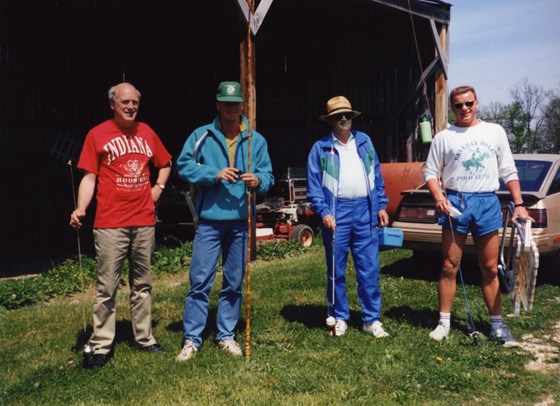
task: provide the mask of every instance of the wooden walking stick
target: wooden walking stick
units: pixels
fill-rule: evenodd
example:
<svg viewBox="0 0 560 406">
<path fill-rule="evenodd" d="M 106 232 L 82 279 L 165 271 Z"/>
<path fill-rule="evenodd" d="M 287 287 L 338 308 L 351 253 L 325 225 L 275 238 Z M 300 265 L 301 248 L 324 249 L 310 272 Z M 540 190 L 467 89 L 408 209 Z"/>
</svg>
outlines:
<svg viewBox="0 0 560 406">
<path fill-rule="evenodd" d="M 251 330 L 250 320 L 251 312 L 251 275 L 250 275 L 252 236 L 252 192 L 250 188 L 247 188 L 248 221 L 248 233 L 246 273 L 246 326 L 245 349 L 245 356 L 248 361 L 251 356 L 250 340 Z M 254 10 L 253 0 L 248 0 L 249 12 L 249 16 L 247 26 L 247 36 L 246 40 L 247 44 L 247 89 L 248 97 L 251 93 L 252 81 L 252 53 L 251 26 L 250 21 Z M 247 173 L 251 173 L 251 134 L 252 130 L 251 122 L 252 116 L 251 101 L 249 97 L 249 102 L 245 104 L 247 108 L 246 112 L 248 121 L 248 137 L 247 152 L 248 156 L 247 165 Z"/>
<path fill-rule="evenodd" d="M 246 326 L 245 349 L 245 355 L 247 359 L 250 359 L 251 353 L 250 344 L 251 324 L 250 326 L 251 306 L 251 279 L 250 268 L 251 262 L 252 228 L 252 192 L 250 188 L 247 188 L 248 219 L 247 220 L 248 224 L 247 237 L 248 242 L 247 245 L 246 281 Z M 248 171 L 250 174 L 251 154 L 251 127 L 248 125 Z"/>
</svg>

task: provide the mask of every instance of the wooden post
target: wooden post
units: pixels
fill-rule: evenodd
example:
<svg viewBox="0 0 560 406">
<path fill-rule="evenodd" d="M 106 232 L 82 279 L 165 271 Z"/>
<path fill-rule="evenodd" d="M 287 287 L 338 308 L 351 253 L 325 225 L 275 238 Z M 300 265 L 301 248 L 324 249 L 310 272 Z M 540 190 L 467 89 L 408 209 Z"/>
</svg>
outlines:
<svg viewBox="0 0 560 406">
<path fill-rule="evenodd" d="M 435 85 L 435 93 L 434 102 L 435 106 L 434 127 L 434 133 L 437 133 L 447 127 L 448 117 L 447 88 L 447 81 L 443 71 L 436 80 Z M 445 63 L 447 64 L 448 60 L 447 33 L 447 25 L 442 25 L 439 34 L 440 41 L 443 55 L 440 56 L 446 59 Z"/>
<path fill-rule="evenodd" d="M 251 163 L 251 134 L 255 127 L 255 112 L 256 102 L 254 74 L 254 56 L 253 39 L 251 33 L 251 20 L 254 10 L 253 0 L 248 0 L 247 3 L 249 8 L 246 39 L 241 46 L 241 78 L 240 82 L 245 95 L 244 110 L 249 123 L 248 134 L 248 147 L 247 168 L 248 172 L 252 172 Z M 247 263 L 245 275 L 246 281 L 246 318 L 245 356 L 248 361 L 251 356 L 251 281 L 251 261 L 256 254 L 255 217 L 252 213 L 252 207 L 255 200 L 255 193 L 248 189 L 247 193 L 248 215 L 248 242 Z"/>
</svg>

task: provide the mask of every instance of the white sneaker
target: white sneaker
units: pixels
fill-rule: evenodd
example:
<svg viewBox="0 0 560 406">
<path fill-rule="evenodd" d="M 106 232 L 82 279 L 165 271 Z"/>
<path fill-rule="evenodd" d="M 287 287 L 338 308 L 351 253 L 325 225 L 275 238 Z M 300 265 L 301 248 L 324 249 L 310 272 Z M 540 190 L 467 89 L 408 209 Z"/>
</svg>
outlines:
<svg viewBox="0 0 560 406">
<path fill-rule="evenodd" d="M 367 333 L 373 334 L 374 337 L 379 338 L 387 337 L 390 335 L 383 329 L 382 324 L 379 320 L 377 320 L 372 323 L 368 324 L 363 323 L 363 331 Z"/>
<path fill-rule="evenodd" d="M 243 356 L 243 353 L 240 346 L 235 340 L 231 339 L 230 340 L 226 340 L 218 342 L 219 347 L 224 351 L 235 357 L 239 357 Z"/>
<path fill-rule="evenodd" d="M 501 327 L 496 329 L 492 329 L 490 335 L 490 340 L 498 343 L 502 345 L 507 348 L 520 347 L 521 345 L 514 337 L 509 329 L 506 325 L 502 325 Z"/>
<path fill-rule="evenodd" d="M 429 337 L 437 341 L 440 341 L 447 338 L 449 334 L 450 330 L 450 325 L 445 325 L 441 322 L 439 322 L 437 326 L 434 330 L 429 333 Z"/>
<path fill-rule="evenodd" d="M 175 359 L 177 362 L 181 362 L 186 361 L 192 358 L 196 355 L 197 349 L 194 344 L 191 340 L 186 340 L 182 349 Z"/>
<path fill-rule="evenodd" d="M 343 320 L 341 320 L 337 319 L 333 330 L 334 334 L 332 335 L 336 336 L 340 336 L 344 335 L 347 329 L 347 323 Z"/>
</svg>

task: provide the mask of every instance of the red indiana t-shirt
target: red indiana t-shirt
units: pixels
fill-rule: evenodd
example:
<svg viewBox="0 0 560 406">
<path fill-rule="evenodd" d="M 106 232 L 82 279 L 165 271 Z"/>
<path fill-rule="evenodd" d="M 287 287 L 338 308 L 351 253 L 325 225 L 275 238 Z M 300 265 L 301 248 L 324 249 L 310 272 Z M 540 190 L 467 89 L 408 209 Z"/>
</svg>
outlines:
<svg viewBox="0 0 560 406">
<path fill-rule="evenodd" d="M 78 168 L 83 171 L 90 172 L 97 176 L 97 205 L 94 224 L 94 228 L 112 228 L 156 225 L 155 209 L 151 193 L 150 170 L 150 162 L 157 168 L 165 167 L 171 161 L 171 156 L 165 148 L 156 133 L 146 123 L 136 122 L 131 128 L 121 129 L 114 120 L 108 120 L 91 129 L 87 136 L 79 159 Z"/>
</svg>

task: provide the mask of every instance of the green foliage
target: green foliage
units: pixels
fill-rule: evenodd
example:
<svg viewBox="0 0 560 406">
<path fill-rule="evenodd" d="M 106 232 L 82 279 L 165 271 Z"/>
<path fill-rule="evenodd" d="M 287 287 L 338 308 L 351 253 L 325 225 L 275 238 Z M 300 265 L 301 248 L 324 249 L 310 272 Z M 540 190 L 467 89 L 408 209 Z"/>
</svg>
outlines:
<svg viewBox="0 0 560 406">
<path fill-rule="evenodd" d="M 305 248 L 300 245 L 296 240 L 274 240 L 268 241 L 259 242 L 257 246 L 257 257 L 266 261 L 270 261 L 299 255 L 305 251 Z"/>
<path fill-rule="evenodd" d="M 192 254 L 192 249 L 193 245 L 192 241 L 188 241 L 181 244 L 177 247 L 166 247 L 162 246 L 157 249 L 154 254 L 152 264 L 152 271 L 155 273 L 164 273 L 175 274 L 181 272 L 188 268 Z"/>
<path fill-rule="evenodd" d="M 499 103 L 492 103 L 489 107 L 480 109 L 479 115 L 481 119 L 499 124 L 503 127 L 508 135 L 510 142 L 510 146 L 513 153 L 523 153 L 528 151 L 527 122 L 527 118 L 523 111 L 519 102 L 514 102 L 508 105 L 503 105 Z"/>
<path fill-rule="evenodd" d="M 15 280 L 8 280 L 0 281 L 0 306 L 9 309 L 14 309 L 44 301 L 59 295 L 67 294 L 79 291 L 83 287 L 91 285 L 95 279 L 95 262 L 92 258 L 82 257 L 82 268 L 81 272 L 78 261 L 68 260 L 54 267 L 44 274 L 36 276 Z"/>
<path fill-rule="evenodd" d="M 552 97 L 544 112 L 543 133 L 544 134 L 543 143 L 544 148 L 541 150 L 553 153 L 560 153 L 560 87 L 557 92 Z"/>
<path fill-rule="evenodd" d="M 32 277 L 15 280 L 0 281 L 0 314 L 3 309 L 14 309 L 38 303 L 60 295 L 65 295 L 80 291 L 83 288 L 90 286 L 95 282 L 96 274 L 96 265 L 94 259 L 82 256 L 82 272 L 77 260 L 69 259 L 49 270 L 44 274 Z M 152 273 L 157 274 L 174 274 L 185 272 L 190 264 L 193 245 L 192 241 L 187 241 L 175 247 L 160 246 L 154 253 L 152 264 Z M 277 241 L 258 244 L 257 252 L 258 258 L 268 261 L 299 255 L 306 250 L 296 242 L 291 240 L 289 241 Z M 128 261 L 125 261 L 120 284 L 126 285 L 129 269 Z"/>
<path fill-rule="evenodd" d="M 510 136 L 510 145 L 513 153 L 524 153 L 529 151 L 527 128 L 527 119 L 519 102 L 515 102 L 510 105 L 506 105 L 502 113 L 501 123 Z"/>
</svg>

